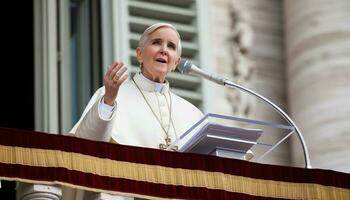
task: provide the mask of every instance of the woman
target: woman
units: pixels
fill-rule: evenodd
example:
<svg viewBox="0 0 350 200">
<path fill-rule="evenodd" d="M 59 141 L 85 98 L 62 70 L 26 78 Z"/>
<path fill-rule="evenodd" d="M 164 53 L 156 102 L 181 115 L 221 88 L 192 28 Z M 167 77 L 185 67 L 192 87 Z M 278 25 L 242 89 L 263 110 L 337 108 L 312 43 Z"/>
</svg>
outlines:
<svg viewBox="0 0 350 200">
<path fill-rule="evenodd" d="M 169 83 L 166 79 L 167 74 L 175 69 L 181 58 L 181 41 L 180 36 L 175 27 L 169 24 L 163 23 L 157 23 L 147 28 L 141 36 L 136 52 L 137 58 L 140 64 L 141 72 L 137 73 L 128 81 L 128 77 L 126 67 L 122 62 L 116 62 L 110 65 L 104 77 L 104 86 L 96 91 L 87 106 L 81 118 L 70 132 L 80 137 L 96 140 L 115 142 L 121 144 L 154 148 L 167 149 L 171 143 L 178 140 L 181 135 L 204 115 L 194 106 L 187 101 L 171 92 L 169 88 Z"/>
</svg>

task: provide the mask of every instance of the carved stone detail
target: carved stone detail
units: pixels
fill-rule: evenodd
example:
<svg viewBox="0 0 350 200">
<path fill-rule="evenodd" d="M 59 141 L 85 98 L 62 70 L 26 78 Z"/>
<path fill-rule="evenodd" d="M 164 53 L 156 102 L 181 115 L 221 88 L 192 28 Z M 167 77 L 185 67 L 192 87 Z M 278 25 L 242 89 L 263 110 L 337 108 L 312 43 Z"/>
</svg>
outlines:
<svg viewBox="0 0 350 200">
<path fill-rule="evenodd" d="M 231 74 L 233 81 L 241 85 L 252 88 L 252 78 L 255 72 L 253 63 L 248 56 L 252 45 L 253 39 L 253 32 L 248 21 L 249 15 L 241 9 L 238 1 L 234 1 L 230 7 L 231 31 L 231 36 L 230 40 L 232 57 L 231 67 L 232 69 Z M 255 104 L 254 97 L 241 91 L 235 90 L 228 91 L 226 96 L 229 102 L 231 102 L 232 110 L 233 114 L 237 116 L 248 117 L 253 117 Z"/>
</svg>

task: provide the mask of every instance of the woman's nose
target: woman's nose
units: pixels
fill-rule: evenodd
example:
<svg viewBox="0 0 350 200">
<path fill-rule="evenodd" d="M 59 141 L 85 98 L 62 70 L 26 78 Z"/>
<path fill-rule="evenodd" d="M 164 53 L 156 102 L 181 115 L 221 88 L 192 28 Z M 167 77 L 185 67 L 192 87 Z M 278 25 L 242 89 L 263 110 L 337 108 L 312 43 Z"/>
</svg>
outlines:
<svg viewBox="0 0 350 200">
<path fill-rule="evenodd" d="M 166 45 L 162 45 L 160 51 L 160 53 L 164 54 L 162 55 L 167 55 L 168 54 L 168 50 Z"/>
</svg>

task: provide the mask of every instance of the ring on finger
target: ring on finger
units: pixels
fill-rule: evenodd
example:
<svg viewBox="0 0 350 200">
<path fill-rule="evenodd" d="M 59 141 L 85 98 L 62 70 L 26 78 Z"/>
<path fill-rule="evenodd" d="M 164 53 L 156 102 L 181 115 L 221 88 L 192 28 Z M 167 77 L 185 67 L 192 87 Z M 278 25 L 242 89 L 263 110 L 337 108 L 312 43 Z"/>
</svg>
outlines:
<svg viewBox="0 0 350 200">
<path fill-rule="evenodd" d="M 118 81 L 119 79 L 119 75 L 117 73 L 114 77 L 114 81 Z"/>
</svg>

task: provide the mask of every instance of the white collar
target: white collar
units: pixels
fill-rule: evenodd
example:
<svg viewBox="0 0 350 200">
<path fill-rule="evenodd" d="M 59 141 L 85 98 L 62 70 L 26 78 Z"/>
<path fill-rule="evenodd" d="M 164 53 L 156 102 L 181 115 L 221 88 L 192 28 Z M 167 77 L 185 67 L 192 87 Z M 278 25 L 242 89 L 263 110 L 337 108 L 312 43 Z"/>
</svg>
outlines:
<svg viewBox="0 0 350 200">
<path fill-rule="evenodd" d="M 135 74 L 133 78 L 136 83 L 140 88 L 141 89 L 150 92 L 158 92 L 163 94 L 169 91 L 169 83 L 166 79 L 165 83 L 160 83 L 152 81 L 147 78 L 140 72 L 139 72 Z"/>
</svg>

